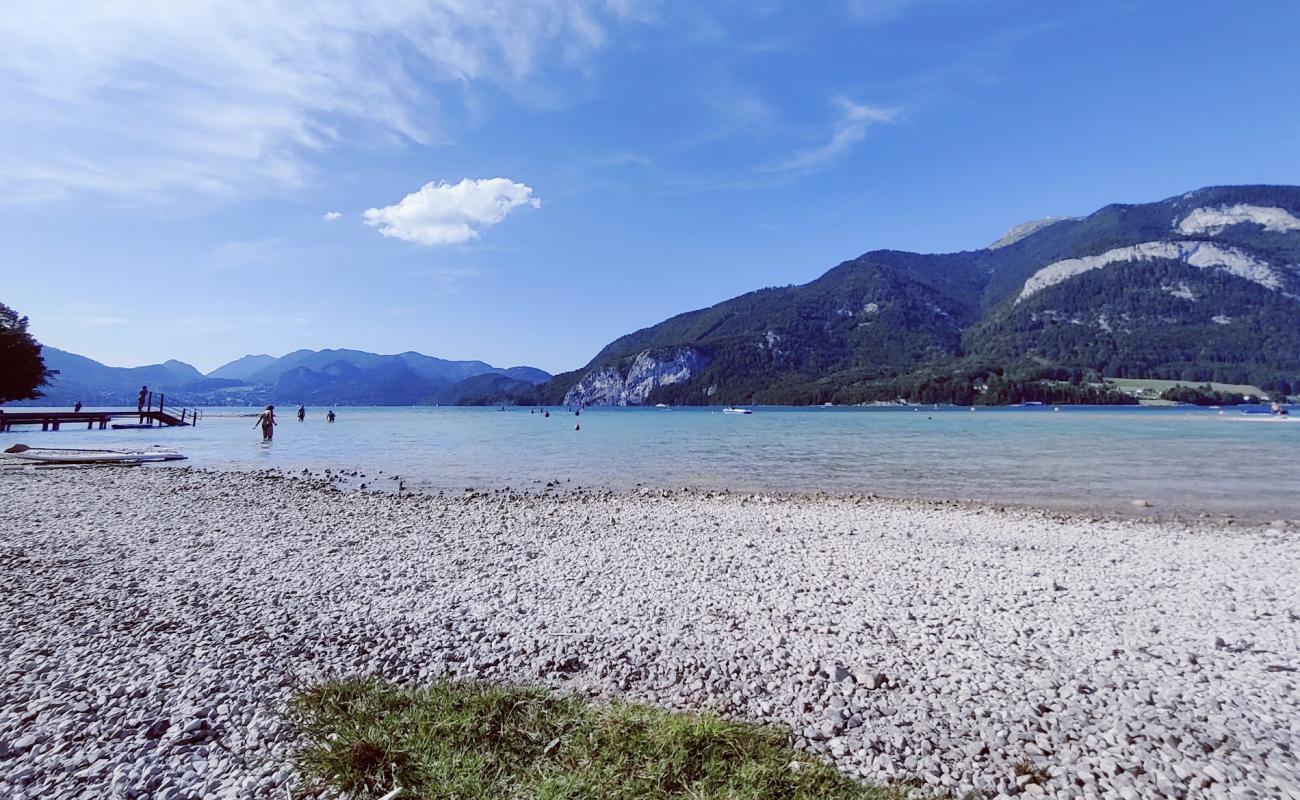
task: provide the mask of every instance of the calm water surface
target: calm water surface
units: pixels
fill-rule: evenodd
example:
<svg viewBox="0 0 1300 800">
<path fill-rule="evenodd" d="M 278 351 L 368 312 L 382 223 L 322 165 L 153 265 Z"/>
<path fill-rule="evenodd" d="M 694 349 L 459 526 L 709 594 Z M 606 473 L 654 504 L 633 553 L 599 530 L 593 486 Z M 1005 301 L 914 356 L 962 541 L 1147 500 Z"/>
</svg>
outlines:
<svg viewBox="0 0 1300 800">
<path fill-rule="evenodd" d="M 0 447 L 15 442 L 67 447 L 164 445 L 184 451 L 194 466 L 245 469 L 360 468 L 375 482 L 379 470 L 402 476 L 409 488 L 536 488 L 552 479 L 571 485 L 629 488 L 637 486 L 847 492 L 1037 504 L 1066 509 L 1128 509 L 1133 498 L 1143 498 L 1160 511 L 1230 513 L 1255 519 L 1300 518 L 1300 419 L 1245 415 L 1235 409 L 1084 408 L 962 409 L 758 407 L 751 416 L 723 414 L 717 409 L 587 409 L 576 419 L 571 412 L 553 410 L 549 419 L 522 409 L 341 407 L 336 424 L 324 422 L 324 408 L 311 408 L 303 424 L 285 407 L 272 445 L 263 445 L 247 409 L 211 408 L 197 428 L 91 432 L 67 429 L 53 434 L 27 429 L 0 435 Z"/>
</svg>

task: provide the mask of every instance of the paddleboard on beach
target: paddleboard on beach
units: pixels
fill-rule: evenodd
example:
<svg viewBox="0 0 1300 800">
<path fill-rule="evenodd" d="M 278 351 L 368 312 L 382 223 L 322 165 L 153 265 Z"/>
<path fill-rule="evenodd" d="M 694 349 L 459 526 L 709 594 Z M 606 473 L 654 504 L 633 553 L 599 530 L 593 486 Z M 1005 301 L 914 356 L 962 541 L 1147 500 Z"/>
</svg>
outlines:
<svg viewBox="0 0 1300 800">
<path fill-rule="evenodd" d="M 160 449 L 138 450 L 104 450 L 61 448 L 36 448 L 18 444 L 4 450 L 6 458 L 47 463 L 134 463 L 182 460 L 187 456 L 174 451 Z"/>
</svg>

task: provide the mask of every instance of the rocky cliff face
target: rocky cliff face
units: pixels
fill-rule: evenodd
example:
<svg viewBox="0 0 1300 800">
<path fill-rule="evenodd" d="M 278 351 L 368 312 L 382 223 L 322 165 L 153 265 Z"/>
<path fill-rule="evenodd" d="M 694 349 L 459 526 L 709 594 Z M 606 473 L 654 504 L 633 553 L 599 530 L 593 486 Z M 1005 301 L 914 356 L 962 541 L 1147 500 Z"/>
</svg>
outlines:
<svg viewBox="0 0 1300 800">
<path fill-rule="evenodd" d="M 626 368 L 626 375 L 620 366 L 607 366 L 591 370 L 565 394 L 564 401 L 565 405 L 642 405 L 658 387 L 689 381 L 708 365 L 711 359 L 705 352 L 693 347 L 678 347 L 643 351 L 637 354 Z"/>
</svg>

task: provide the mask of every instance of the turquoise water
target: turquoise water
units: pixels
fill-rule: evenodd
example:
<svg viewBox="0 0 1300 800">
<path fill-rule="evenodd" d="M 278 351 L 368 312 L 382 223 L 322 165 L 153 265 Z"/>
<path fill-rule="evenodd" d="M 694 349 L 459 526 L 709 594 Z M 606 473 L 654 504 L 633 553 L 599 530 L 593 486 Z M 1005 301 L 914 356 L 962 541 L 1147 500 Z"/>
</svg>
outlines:
<svg viewBox="0 0 1300 800">
<path fill-rule="evenodd" d="M 550 418 L 521 409 L 351 407 L 338 409 L 338 422 L 326 424 L 323 407 L 312 409 L 303 424 L 285 407 L 273 445 L 264 445 L 246 409 L 212 408 L 197 428 L 132 431 L 16 431 L 0 435 L 0 447 L 15 442 L 69 447 L 165 445 L 184 451 L 193 465 L 227 468 L 356 468 L 367 474 L 370 485 L 391 486 L 379 476 L 401 475 L 409 488 L 538 488 L 551 479 L 569 486 L 631 488 L 638 486 L 846 492 L 1036 504 L 1066 509 L 1131 509 L 1131 499 L 1144 498 L 1158 511 L 1230 513 L 1255 519 L 1300 518 L 1300 418 L 1279 419 L 1243 414 L 1237 409 L 1080 408 L 962 409 L 759 407 L 749 416 L 724 414 L 716 409 L 587 409 L 579 416 L 553 409 Z"/>
</svg>

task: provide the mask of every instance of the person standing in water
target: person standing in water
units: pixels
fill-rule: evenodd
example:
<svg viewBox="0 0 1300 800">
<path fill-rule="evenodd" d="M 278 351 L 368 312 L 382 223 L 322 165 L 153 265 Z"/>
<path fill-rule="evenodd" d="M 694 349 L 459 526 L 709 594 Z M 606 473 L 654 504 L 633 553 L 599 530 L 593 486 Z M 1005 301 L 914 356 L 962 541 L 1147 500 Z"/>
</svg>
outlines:
<svg viewBox="0 0 1300 800">
<path fill-rule="evenodd" d="M 306 415 L 305 406 L 301 404 L 297 412 L 297 418 L 299 422 L 304 421 Z"/>
<path fill-rule="evenodd" d="M 328 423 L 333 423 L 335 420 L 335 413 L 332 409 L 327 412 L 326 418 Z"/>
<path fill-rule="evenodd" d="M 264 411 L 259 414 L 255 425 L 260 425 L 262 432 L 264 442 L 270 442 L 273 438 L 273 429 L 276 424 L 273 405 L 268 405 Z"/>
</svg>

